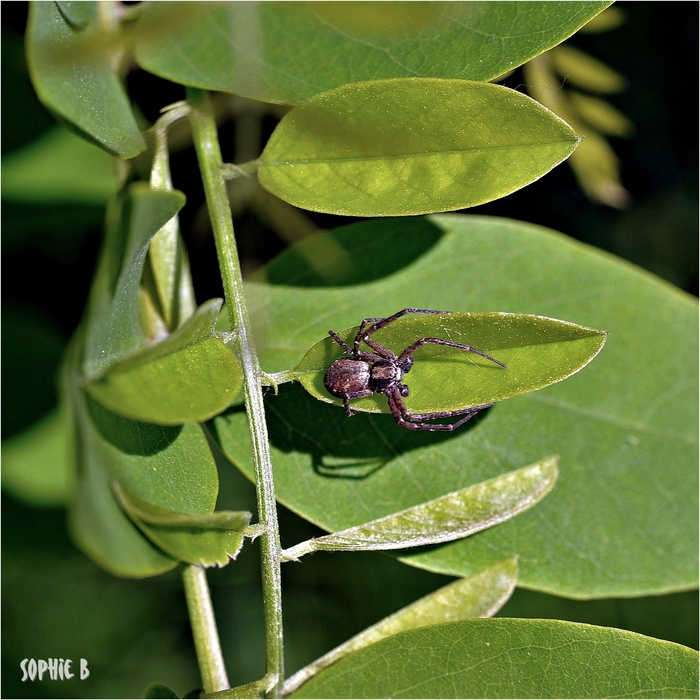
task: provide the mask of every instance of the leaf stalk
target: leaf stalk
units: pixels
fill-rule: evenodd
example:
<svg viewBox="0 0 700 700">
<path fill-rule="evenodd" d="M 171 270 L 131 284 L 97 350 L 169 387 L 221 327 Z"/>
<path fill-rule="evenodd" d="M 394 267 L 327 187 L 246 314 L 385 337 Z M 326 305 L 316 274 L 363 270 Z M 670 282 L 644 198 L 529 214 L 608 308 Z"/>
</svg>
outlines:
<svg viewBox="0 0 700 700">
<path fill-rule="evenodd" d="M 274 697 L 280 697 L 284 673 L 281 586 L 281 553 L 272 467 L 262 393 L 262 374 L 253 343 L 251 329 L 243 291 L 243 282 L 222 166 L 217 130 L 208 94 L 203 90 L 187 88 L 187 98 L 192 110 L 190 117 L 194 141 L 203 181 L 207 205 L 215 239 L 231 328 L 236 331 L 235 344 L 242 367 L 245 399 L 251 438 L 257 497 L 258 517 L 263 530 L 261 537 L 261 550 L 267 663 L 267 675 L 274 680 L 270 694 Z"/>
<path fill-rule="evenodd" d="M 205 693 L 211 693 L 226 689 L 230 687 L 224 663 L 215 619 L 205 572 L 203 568 L 193 565 L 186 565 L 183 570 L 183 580 L 188 609 L 203 686 Z"/>
</svg>

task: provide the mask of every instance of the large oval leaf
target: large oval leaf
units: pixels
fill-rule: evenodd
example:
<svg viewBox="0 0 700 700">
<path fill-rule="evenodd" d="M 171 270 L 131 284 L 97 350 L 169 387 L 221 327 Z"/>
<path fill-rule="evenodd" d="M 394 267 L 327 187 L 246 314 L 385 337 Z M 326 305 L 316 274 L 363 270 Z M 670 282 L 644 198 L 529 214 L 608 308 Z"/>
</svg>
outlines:
<svg viewBox="0 0 700 700">
<path fill-rule="evenodd" d="M 215 333 L 214 329 L 222 303 L 219 298 L 201 305 L 193 317 L 167 339 L 113 365 L 106 373 L 87 384 L 86 391 L 110 410 L 133 419 L 164 425 L 176 425 L 188 422 L 201 422 L 223 411 L 235 398 L 242 384 L 242 375 L 240 366 L 234 354 Z"/>
<path fill-rule="evenodd" d="M 448 211 L 480 204 L 507 195 L 545 174 L 573 152 L 579 139 L 565 122 L 529 97 L 501 86 L 468 81 L 421 78 L 407 78 L 350 84 L 320 94 L 292 110 L 281 120 L 258 161 L 260 184 L 287 202 L 310 210 L 357 216 L 390 216 Z"/>
<path fill-rule="evenodd" d="M 235 92 L 265 101 L 296 104 L 318 93 L 351 82 L 381 78 L 420 76 L 490 81 L 562 41 L 610 4 L 606 2 L 497 2 L 336 2 L 332 3 L 292 2 L 239 3 L 235 2 L 161 2 L 149 4 L 138 21 L 136 57 L 142 68 L 173 81 L 203 88 Z"/>
<path fill-rule="evenodd" d="M 411 263 L 398 270 L 390 263 L 383 278 L 376 269 L 371 283 L 343 287 L 292 286 L 316 276 L 293 250 L 275 261 L 274 285 L 248 284 L 247 294 L 251 315 L 260 326 L 255 336 L 264 371 L 273 372 L 294 368 L 311 345 L 331 329 L 350 327 L 366 316 L 386 316 L 406 306 L 456 310 L 492 309 L 544 315 L 610 331 L 604 352 L 584 370 L 564 382 L 500 403 L 451 435 L 419 434 L 398 427 L 389 415 L 361 414 L 348 419 L 342 410 L 313 399 L 301 386 L 281 385 L 278 396 L 269 395 L 266 402 L 278 499 L 297 512 L 332 532 L 355 526 L 534 462 L 545 454 L 560 454 L 558 487 L 535 509 L 497 527 L 409 558 L 416 565 L 465 577 L 509 555 L 520 554 L 521 585 L 571 597 L 628 596 L 691 588 L 697 585 L 697 301 L 635 267 L 548 230 L 508 220 L 453 215 L 419 219 L 360 223 L 323 234 L 341 251 L 350 270 L 380 252 L 405 246 L 416 253 Z M 243 411 L 233 410 L 213 420 L 213 430 L 232 460 L 251 476 L 248 428 Z"/>
<path fill-rule="evenodd" d="M 109 42 L 104 41 L 97 2 L 72 3 L 64 2 L 31 2 L 27 38 L 27 55 L 32 81 L 39 97 L 48 108 L 62 117 L 107 151 L 124 159 L 134 157 L 147 147 L 133 115 L 128 97 L 112 65 L 113 56 L 108 52 Z M 104 12 L 109 14 L 113 10 L 105 5 Z"/>
<path fill-rule="evenodd" d="M 356 652 L 321 672 L 300 688 L 292 697 L 327 698 L 481 698 L 504 697 L 531 698 L 594 698 L 617 697 L 692 698 L 698 695 L 698 652 L 679 645 L 620 630 L 559 621 L 496 619 L 453 622 L 404 632 Z"/>
<path fill-rule="evenodd" d="M 480 349 L 507 365 L 505 370 L 489 360 L 470 352 L 433 344 L 426 345 L 414 354 L 415 364 L 405 379 L 411 393 L 404 401 L 411 412 L 418 413 L 448 411 L 491 403 L 539 389 L 567 378 L 587 365 L 601 351 L 607 333 L 566 322 L 532 315 L 478 312 L 444 314 L 400 319 L 372 334 L 372 339 L 393 350 L 398 355 L 418 339 L 429 337 L 448 340 Z M 312 346 L 293 371 L 307 391 L 320 400 L 341 405 L 343 401 L 330 395 L 324 385 L 324 373 L 334 360 L 347 356 L 334 340 L 329 337 Z M 391 413 L 386 400 L 381 394 L 351 401 L 351 409 L 359 411 Z M 359 328 L 355 327 L 337 334 L 351 345 Z M 370 348 L 362 344 L 360 349 L 370 352 Z"/>
</svg>

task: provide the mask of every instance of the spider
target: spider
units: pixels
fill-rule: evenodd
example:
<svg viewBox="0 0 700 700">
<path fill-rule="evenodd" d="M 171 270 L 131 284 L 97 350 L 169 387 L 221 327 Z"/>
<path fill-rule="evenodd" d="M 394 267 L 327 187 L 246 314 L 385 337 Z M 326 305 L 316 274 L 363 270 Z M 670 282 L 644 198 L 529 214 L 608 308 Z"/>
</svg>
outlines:
<svg viewBox="0 0 700 700">
<path fill-rule="evenodd" d="M 421 414 L 410 414 L 402 398 L 409 396 L 409 387 L 401 383 L 404 376 L 412 368 L 414 361 L 412 355 L 422 346 L 429 343 L 447 346 L 478 354 L 505 369 L 505 365 L 482 351 L 468 345 L 460 344 L 437 338 L 427 337 L 419 339 L 397 355 L 371 338 L 373 333 L 409 313 L 431 314 L 450 313 L 442 311 L 412 308 L 406 308 L 386 318 L 367 318 L 362 321 L 351 348 L 333 330 L 328 333 L 350 358 L 339 359 L 333 362 L 325 373 L 324 382 L 326 389 L 334 396 L 342 399 L 348 418 L 355 414 L 349 406 L 349 399 L 369 397 L 375 393 L 385 394 L 393 417 L 399 425 L 411 430 L 453 431 L 482 410 L 493 405 L 492 403 L 450 411 L 443 411 Z M 458 416 L 464 416 L 453 423 L 424 423 L 429 420 Z M 359 347 L 363 340 L 374 352 L 362 352 Z"/>
</svg>

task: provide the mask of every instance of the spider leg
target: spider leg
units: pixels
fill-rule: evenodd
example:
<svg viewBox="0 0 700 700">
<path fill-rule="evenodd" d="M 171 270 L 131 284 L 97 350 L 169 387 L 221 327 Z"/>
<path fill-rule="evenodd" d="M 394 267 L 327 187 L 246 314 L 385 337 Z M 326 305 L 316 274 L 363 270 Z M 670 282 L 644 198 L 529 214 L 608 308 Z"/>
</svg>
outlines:
<svg viewBox="0 0 700 700">
<path fill-rule="evenodd" d="M 424 338 L 417 341 L 403 351 L 398 358 L 398 362 L 400 363 L 409 357 L 423 345 L 430 343 L 457 348 L 477 354 L 495 363 L 501 367 L 507 369 L 504 364 L 482 351 L 468 345 L 456 343 L 437 338 Z"/>
<path fill-rule="evenodd" d="M 346 416 L 351 417 L 355 415 L 355 412 L 351 410 L 350 406 L 349 405 L 349 400 L 347 397 L 343 399 L 343 403 L 345 408 Z"/>
<path fill-rule="evenodd" d="M 366 337 L 383 327 L 403 316 L 410 313 L 429 314 L 446 314 L 451 312 L 446 311 L 423 309 L 410 307 L 402 310 L 388 317 L 376 319 L 366 319 L 360 327 L 363 332 L 361 338 L 366 340 Z M 373 322 L 369 328 L 365 327 L 365 321 Z"/>
<path fill-rule="evenodd" d="M 489 404 L 452 411 L 438 412 L 423 414 L 413 414 L 409 413 L 397 388 L 387 394 L 388 403 L 395 420 L 401 426 L 411 430 L 444 431 L 453 431 L 468 421 L 480 411 L 493 405 Z M 453 424 L 443 424 L 424 423 L 420 421 L 451 417 L 457 415 L 464 416 Z"/>
<path fill-rule="evenodd" d="M 330 330 L 328 332 L 335 342 L 339 344 L 346 354 L 352 356 L 354 355 L 353 351 L 347 343 L 345 343 L 334 331 Z"/>
<path fill-rule="evenodd" d="M 359 345 L 363 341 L 386 359 L 396 359 L 396 355 L 392 351 L 369 338 L 371 334 L 403 316 L 410 313 L 431 314 L 441 314 L 450 312 L 434 310 L 420 309 L 411 307 L 402 310 L 388 317 L 380 318 L 367 318 L 362 321 L 355 339 L 354 346 L 355 352 L 359 351 Z"/>
</svg>

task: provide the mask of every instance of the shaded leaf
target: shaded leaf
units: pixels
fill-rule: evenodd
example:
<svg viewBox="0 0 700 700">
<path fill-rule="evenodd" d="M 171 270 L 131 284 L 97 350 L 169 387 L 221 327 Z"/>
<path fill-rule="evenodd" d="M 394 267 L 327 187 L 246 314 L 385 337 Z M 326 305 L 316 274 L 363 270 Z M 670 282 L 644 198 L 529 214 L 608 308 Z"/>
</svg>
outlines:
<svg viewBox="0 0 700 700">
<path fill-rule="evenodd" d="M 219 511 L 197 515 L 188 515 L 155 506 L 129 493 L 115 482 L 112 486 L 112 490 L 121 507 L 149 540 L 171 556 L 180 561 L 199 566 L 208 567 L 216 565 L 222 567 L 237 556 L 243 544 L 244 530 L 248 525 L 252 517 L 251 513 L 243 511 Z"/>
<path fill-rule="evenodd" d="M 556 490 L 533 510 L 487 531 L 407 558 L 413 565 L 466 577 L 508 556 L 520 554 L 520 582 L 525 587 L 572 597 L 626 596 L 684 590 L 697 586 L 697 424 L 697 300 L 625 262 L 543 228 L 502 219 L 449 215 L 410 220 L 389 220 L 355 224 L 318 235 L 331 236 L 353 265 L 378 252 L 418 246 L 409 239 L 424 236 L 431 242 L 401 271 L 388 263 L 388 274 L 365 285 L 332 288 L 293 286 L 313 274 L 300 257 L 286 252 L 275 261 L 275 285 L 248 284 L 246 293 L 263 369 L 269 373 L 293 368 L 312 344 L 330 328 L 350 327 L 363 317 L 388 315 L 406 306 L 458 310 L 492 309 L 544 315 L 610 331 L 604 352 L 589 366 L 566 381 L 496 405 L 451 434 L 417 433 L 398 427 L 389 415 L 363 414 L 348 418 L 336 407 L 317 401 L 296 385 L 280 385 L 279 396 L 268 395 L 266 407 L 278 500 L 330 532 L 345 529 L 457 490 L 468 480 L 474 484 L 530 463 L 547 454 L 560 454 L 560 475 Z M 228 456 L 252 479 L 248 428 L 243 410 L 237 406 L 211 421 L 211 429 Z"/>
<path fill-rule="evenodd" d="M 601 351 L 606 338 L 605 332 L 538 316 L 485 312 L 481 313 L 456 313 L 400 319 L 372 334 L 373 339 L 398 354 L 422 337 L 437 337 L 480 349 L 506 365 L 506 370 L 474 353 L 432 344 L 423 347 L 414 355 L 415 365 L 405 379 L 412 391 L 405 401 L 409 410 L 418 413 L 456 410 L 498 401 L 539 389 L 564 379 L 581 370 Z M 293 370 L 298 379 L 313 396 L 326 402 L 342 405 L 342 400 L 331 396 L 324 386 L 324 374 L 333 361 L 346 355 L 333 338 L 327 337 L 311 348 Z M 385 396 L 376 393 L 373 397 L 351 401 L 352 410 L 390 413 Z M 359 328 L 355 327 L 337 334 L 351 345 Z"/>
<path fill-rule="evenodd" d="M 311 679 L 291 697 L 376 698 L 384 697 L 435 698 L 475 698 L 498 697 L 538 698 L 617 697 L 690 698 L 698 694 L 698 654 L 689 648 L 624 631 L 558 621 L 493 619 L 452 622 L 400 633 L 348 656 Z"/>
<path fill-rule="evenodd" d="M 111 366 L 106 373 L 92 380 L 85 386 L 90 395 L 112 411 L 131 418 L 164 425 L 174 425 L 205 420 L 219 413 L 232 403 L 242 384 L 242 375 L 239 363 L 233 353 L 216 334 L 214 329 L 222 303 L 219 298 L 203 304 L 188 322 L 165 340 L 155 345 L 148 346 L 139 352 Z"/>
<path fill-rule="evenodd" d="M 179 220 L 176 214 L 154 236 L 150 243 L 146 279 L 146 285 L 156 301 L 159 312 L 168 330 L 172 331 L 179 327 L 195 312 L 196 302 L 186 248 L 180 233 Z M 167 136 L 167 126 L 155 128 L 155 152 L 151 174 L 150 184 L 153 189 L 168 191 L 173 190 L 170 172 L 169 155 Z M 152 280 L 152 287 L 147 283 Z"/>
<path fill-rule="evenodd" d="M 517 558 L 511 558 L 488 568 L 469 578 L 455 581 L 414 602 L 363 631 L 291 676 L 284 684 L 283 692 L 288 695 L 320 671 L 346 656 L 380 640 L 408 630 L 451 621 L 491 616 L 507 601 L 514 589 L 517 581 Z"/>
<path fill-rule="evenodd" d="M 160 683 L 152 683 L 145 689 L 143 697 L 147 700 L 156 700 L 177 699 L 181 697 L 168 685 Z"/>
<path fill-rule="evenodd" d="M 567 38 L 611 3 L 607 2 L 553 2 L 543 4 L 515 2 L 471 2 L 315 3 L 177 3 L 162 2 L 149 4 L 138 21 L 136 59 L 143 68 L 163 77 L 192 86 L 234 92 L 265 101 L 296 104 L 316 94 L 347 83 L 371 79 L 415 76 L 488 81 L 514 68 Z M 492 50 L 496 41 L 500 50 Z"/>
<path fill-rule="evenodd" d="M 116 173 L 112 160 L 105 152 L 62 127 L 56 127 L 31 144 L 2 159 L 2 199 L 32 202 L 52 203 L 57 202 L 104 203 L 117 191 Z"/>
<path fill-rule="evenodd" d="M 142 535 L 116 503 L 109 484 L 116 480 L 136 496 L 159 507 L 191 515 L 202 515 L 213 511 L 218 491 L 218 476 L 214 459 L 201 427 L 195 424 L 169 428 L 131 420 L 112 413 L 86 395 L 80 387 L 80 376 L 77 370 L 80 364 L 81 331 L 73 341 L 62 376 L 63 395 L 71 410 L 71 445 L 77 472 L 77 482 L 69 513 L 69 529 L 79 547 L 102 567 L 114 575 L 138 578 L 160 574 L 175 567 L 177 561 L 156 548 Z"/>
<path fill-rule="evenodd" d="M 27 54 L 32 82 L 41 101 L 51 110 L 69 122 L 91 140 L 109 152 L 121 158 L 132 158 L 146 149 L 146 145 L 133 115 L 128 97 L 112 65 L 113 56 L 108 51 L 109 42 L 104 41 L 105 28 L 99 26 L 111 9 L 105 5 L 104 16 L 100 16 L 97 2 L 73 3 L 31 2 L 27 35 Z"/>
<path fill-rule="evenodd" d="M 69 498 L 73 478 L 72 469 L 69 459 L 69 434 L 67 416 L 55 410 L 29 429 L 2 444 L 2 487 L 16 497 L 35 506 L 53 506 L 66 505 Z"/>
<path fill-rule="evenodd" d="M 409 78 L 349 84 L 314 97 L 286 114 L 272 134 L 258 162 L 260 183 L 275 195 L 298 207 L 331 213 L 360 216 L 391 216 L 453 210 L 473 206 L 502 197 L 541 177 L 572 153 L 579 141 L 571 127 L 538 103 L 515 91 L 497 85 L 457 80 Z"/>
<path fill-rule="evenodd" d="M 140 326 L 138 309 L 139 289 L 144 262 L 150 240 L 162 226 L 174 216 L 184 204 L 184 195 L 177 191 L 159 191 L 151 189 L 146 183 L 134 183 L 111 204 L 107 214 L 107 235 L 90 295 L 87 316 L 87 334 L 83 361 L 84 373 L 89 376 L 104 372 L 127 353 L 144 344 L 145 340 Z"/>
<path fill-rule="evenodd" d="M 438 544 L 463 538 L 503 522 L 534 506 L 552 490 L 558 476 L 557 457 L 551 457 L 537 463 L 481 483 L 473 485 L 374 521 L 301 543 L 284 551 L 285 557 L 291 559 L 316 551 L 387 550 Z"/>
</svg>

